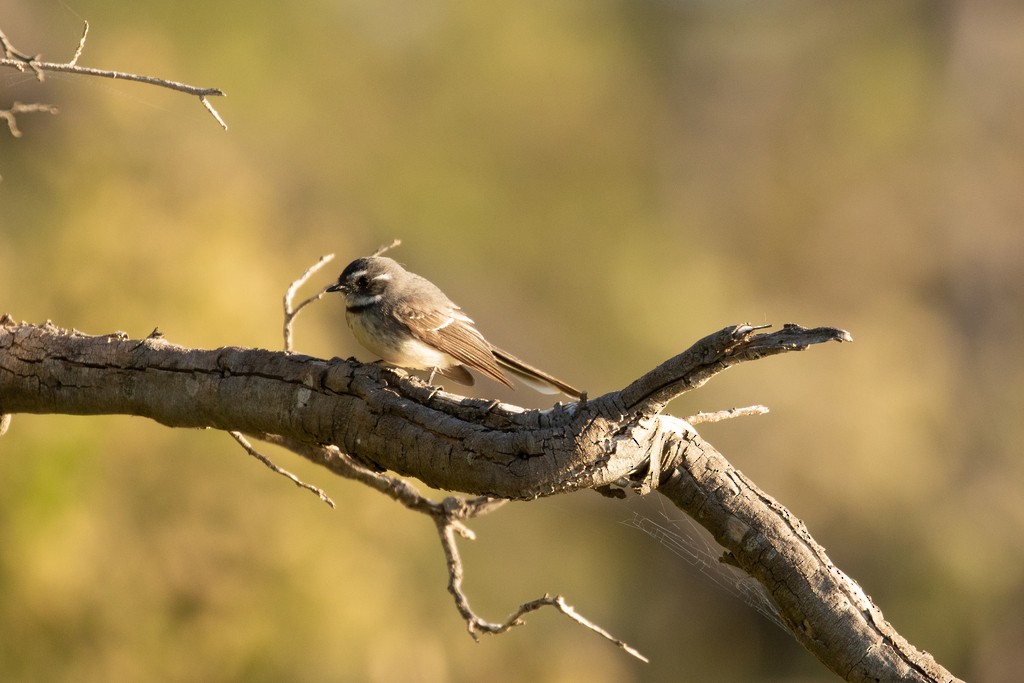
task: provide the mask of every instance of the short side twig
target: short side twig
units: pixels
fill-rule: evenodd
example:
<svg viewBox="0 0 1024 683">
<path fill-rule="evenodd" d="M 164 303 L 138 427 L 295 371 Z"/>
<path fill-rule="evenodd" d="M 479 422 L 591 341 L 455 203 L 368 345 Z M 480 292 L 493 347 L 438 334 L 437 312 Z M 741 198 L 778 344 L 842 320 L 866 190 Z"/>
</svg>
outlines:
<svg viewBox="0 0 1024 683">
<path fill-rule="evenodd" d="M 80 39 L 79 44 L 72 58 L 68 63 L 68 64 L 72 66 L 76 65 L 84 49 L 90 26 L 88 21 L 84 21 L 84 26 L 83 33 Z"/>
<path fill-rule="evenodd" d="M 687 423 L 694 424 L 719 422 L 729 419 L 740 417 L 766 414 L 770 411 L 766 406 L 760 405 L 754 405 L 745 407 L 728 409 L 711 412 L 700 412 L 694 415 L 684 418 Z"/>
<path fill-rule="evenodd" d="M 283 476 L 289 479 L 298 486 L 313 493 L 332 508 L 336 508 L 333 500 L 321 489 L 315 486 L 305 483 L 293 474 L 281 468 L 271 461 L 268 457 L 256 450 L 248 440 L 240 433 L 235 431 L 228 432 L 245 450 L 249 455 L 257 459 L 274 472 Z"/>
<path fill-rule="evenodd" d="M 389 244 L 381 246 L 371 255 L 375 257 L 380 256 L 388 251 L 401 245 L 402 243 L 401 239 L 396 238 Z"/>
<path fill-rule="evenodd" d="M 23 135 L 17 125 L 16 115 L 23 113 L 48 113 L 54 115 L 58 113 L 58 108 L 52 105 L 40 103 L 21 103 L 16 101 L 7 109 L 0 109 L 0 118 L 6 122 L 10 133 L 13 137 L 18 138 Z"/>
</svg>

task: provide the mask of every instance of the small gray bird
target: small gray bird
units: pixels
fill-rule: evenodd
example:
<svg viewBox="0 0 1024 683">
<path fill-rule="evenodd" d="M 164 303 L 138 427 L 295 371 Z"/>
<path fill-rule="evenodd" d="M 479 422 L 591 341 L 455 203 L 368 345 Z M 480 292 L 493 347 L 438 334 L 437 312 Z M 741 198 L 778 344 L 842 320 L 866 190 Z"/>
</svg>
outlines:
<svg viewBox="0 0 1024 683">
<path fill-rule="evenodd" d="M 335 284 L 328 288 L 328 292 L 341 292 L 345 297 L 347 322 L 359 344 L 391 364 L 408 368 L 437 372 L 463 385 L 473 385 L 474 379 L 467 368 L 471 368 L 509 387 L 513 386 L 503 369 L 537 391 L 549 394 L 561 393 L 574 398 L 580 398 L 580 391 L 491 345 L 476 328 L 474 322 L 436 286 L 424 278 L 406 270 L 394 260 L 386 257 L 374 256 L 356 259 L 346 267 Z"/>
</svg>

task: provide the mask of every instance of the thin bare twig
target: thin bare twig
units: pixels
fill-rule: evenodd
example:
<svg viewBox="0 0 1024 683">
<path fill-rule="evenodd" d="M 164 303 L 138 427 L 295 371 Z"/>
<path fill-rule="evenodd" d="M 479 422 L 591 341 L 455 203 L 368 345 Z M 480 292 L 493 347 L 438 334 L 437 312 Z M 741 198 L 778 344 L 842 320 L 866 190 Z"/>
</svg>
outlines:
<svg viewBox="0 0 1024 683">
<path fill-rule="evenodd" d="M 205 108 L 206 108 L 225 131 L 228 130 L 228 126 L 219 113 L 210 102 L 205 94 L 198 97 Z M 225 95 L 223 92 L 213 94 Z"/>
<path fill-rule="evenodd" d="M 727 409 L 719 411 L 709 412 L 701 412 L 684 419 L 691 424 L 710 423 L 717 422 L 738 417 L 767 414 L 769 410 L 766 406 L 760 405 L 747 406 L 747 407 Z"/>
<path fill-rule="evenodd" d="M 581 625 L 606 639 L 641 661 L 648 663 L 649 659 L 627 643 L 613 636 L 606 630 L 582 616 L 560 595 L 553 596 L 546 594 L 542 597 L 522 604 L 502 623 L 487 622 L 479 617 L 473 611 L 461 586 L 464 575 L 462 561 L 457 547 L 453 526 L 442 519 L 435 519 L 448 567 L 449 579 L 448 590 L 452 594 L 459 612 L 466 622 L 469 634 L 479 642 L 479 633 L 492 634 L 500 634 L 525 623 L 524 616 L 545 606 L 551 606 Z"/>
<path fill-rule="evenodd" d="M 84 29 L 78 46 L 72 59 L 67 63 L 72 66 L 76 65 L 84 49 L 90 26 L 88 21 L 84 21 Z"/>
<path fill-rule="evenodd" d="M 29 55 L 16 49 L 4 33 L 0 28 L 0 45 L 3 49 L 5 59 L 17 60 L 22 65 L 13 65 L 21 71 L 24 71 L 26 65 L 30 65 L 32 61 L 36 60 L 42 55 Z"/>
<path fill-rule="evenodd" d="M 306 483 L 302 481 L 293 474 L 281 468 L 274 463 L 266 456 L 255 449 L 252 445 L 241 433 L 234 431 L 228 433 L 245 449 L 248 454 L 261 462 L 270 469 L 276 473 L 286 477 L 298 486 L 313 493 L 332 508 L 336 508 L 334 502 L 322 489 Z"/>
<path fill-rule="evenodd" d="M 47 113 L 55 115 L 59 112 L 56 106 L 39 103 L 21 103 L 16 101 L 12 103 L 11 107 L 7 109 L 0 109 L 0 118 L 6 121 L 10 134 L 17 139 L 23 135 L 17 125 L 16 115 L 23 113 Z"/>
<path fill-rule="evenodd" d="M 326 286 L 313 296 L 301 302 L 298 306 L 293 308 L 292 303 L 297 290 L 307 282 L 309 278 L 325 265 L 334 259 L 334 254 L 328 254 L 323 256 L 312 266 L 305 271 L 297 280 L 293 281 L 286 291 L 283 302 L 284 310 L 284 324 L 283 328 L 284 340 L 284 351 L 293 353 L 293 338 L 292 325 L 295 318 L 304 307 L 320 299 L 327 291 L 328 286 Z"/>
<path fill-rule="evenodd" d="M 14 48 L 9 39 L 0 30 L 0 41 L 5 55 L 0 61 L 0 66 L 15 68 L 23 72 L 28 68 L 32 69 L 39 81 L 43 81 L 45 72 L 68 73 L 139 82 L 166 88 L 197 97 L 223 128 L 227 131 L 227 125 L 207 98 L 215 96 L 226 96 L 221 89 L 199 87 L 156 77 L 117 71 L 78 66 L 77 62 L 84 49 L 89 27 L 85 21 L 85 27 L 76 52 L 70 61 L 61 63 L 45 62 L 41 61 L 41 55 L 29 55 Z"/>
<path fill-rule="evenodd" d="M 371 255 L 375 257 L 380 256 L 386 252 L 401 245 L 402 243 L 401 239 L 396 238 L 389 244 L 381 246 Z"/>
</svg>

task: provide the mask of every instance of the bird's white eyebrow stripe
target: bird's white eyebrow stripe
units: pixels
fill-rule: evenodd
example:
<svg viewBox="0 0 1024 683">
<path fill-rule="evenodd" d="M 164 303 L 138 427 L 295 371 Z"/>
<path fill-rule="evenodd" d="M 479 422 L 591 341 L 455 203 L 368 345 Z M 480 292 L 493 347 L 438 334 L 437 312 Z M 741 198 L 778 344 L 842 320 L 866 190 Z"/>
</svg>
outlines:
<svg viewBox="0 0 1024 683">
<path fill-rule="evenodd" d="M 350 274 L 349 278 L 357 278 L 366 275 L 367 271 L 365 269 Z"/>
<path fill-rule="evenodd" d="M 371 280 L 383 280 L 388 281 L 392 279 L 392 275 L 389 273 L 382 273 L 375 276 Z"/>
</svg>

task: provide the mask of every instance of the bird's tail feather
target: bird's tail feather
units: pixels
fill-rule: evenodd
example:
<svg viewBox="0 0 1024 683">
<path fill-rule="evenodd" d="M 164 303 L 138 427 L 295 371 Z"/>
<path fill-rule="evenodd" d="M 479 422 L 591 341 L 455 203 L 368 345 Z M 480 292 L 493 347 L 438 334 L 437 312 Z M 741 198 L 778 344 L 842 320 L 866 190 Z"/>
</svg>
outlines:
<svg viewBox="0 0 1024 683">
<path fill-rule="evenodd" d="M 525 384 L 540 393 L 551 394 L 561 393 L 576 399 L 581 398 L 581 392 L 570 385 L 524 362 L 512 355 L 500 349 L 492 348 L 493 354 L 499 365 Z"/>
</svg>

